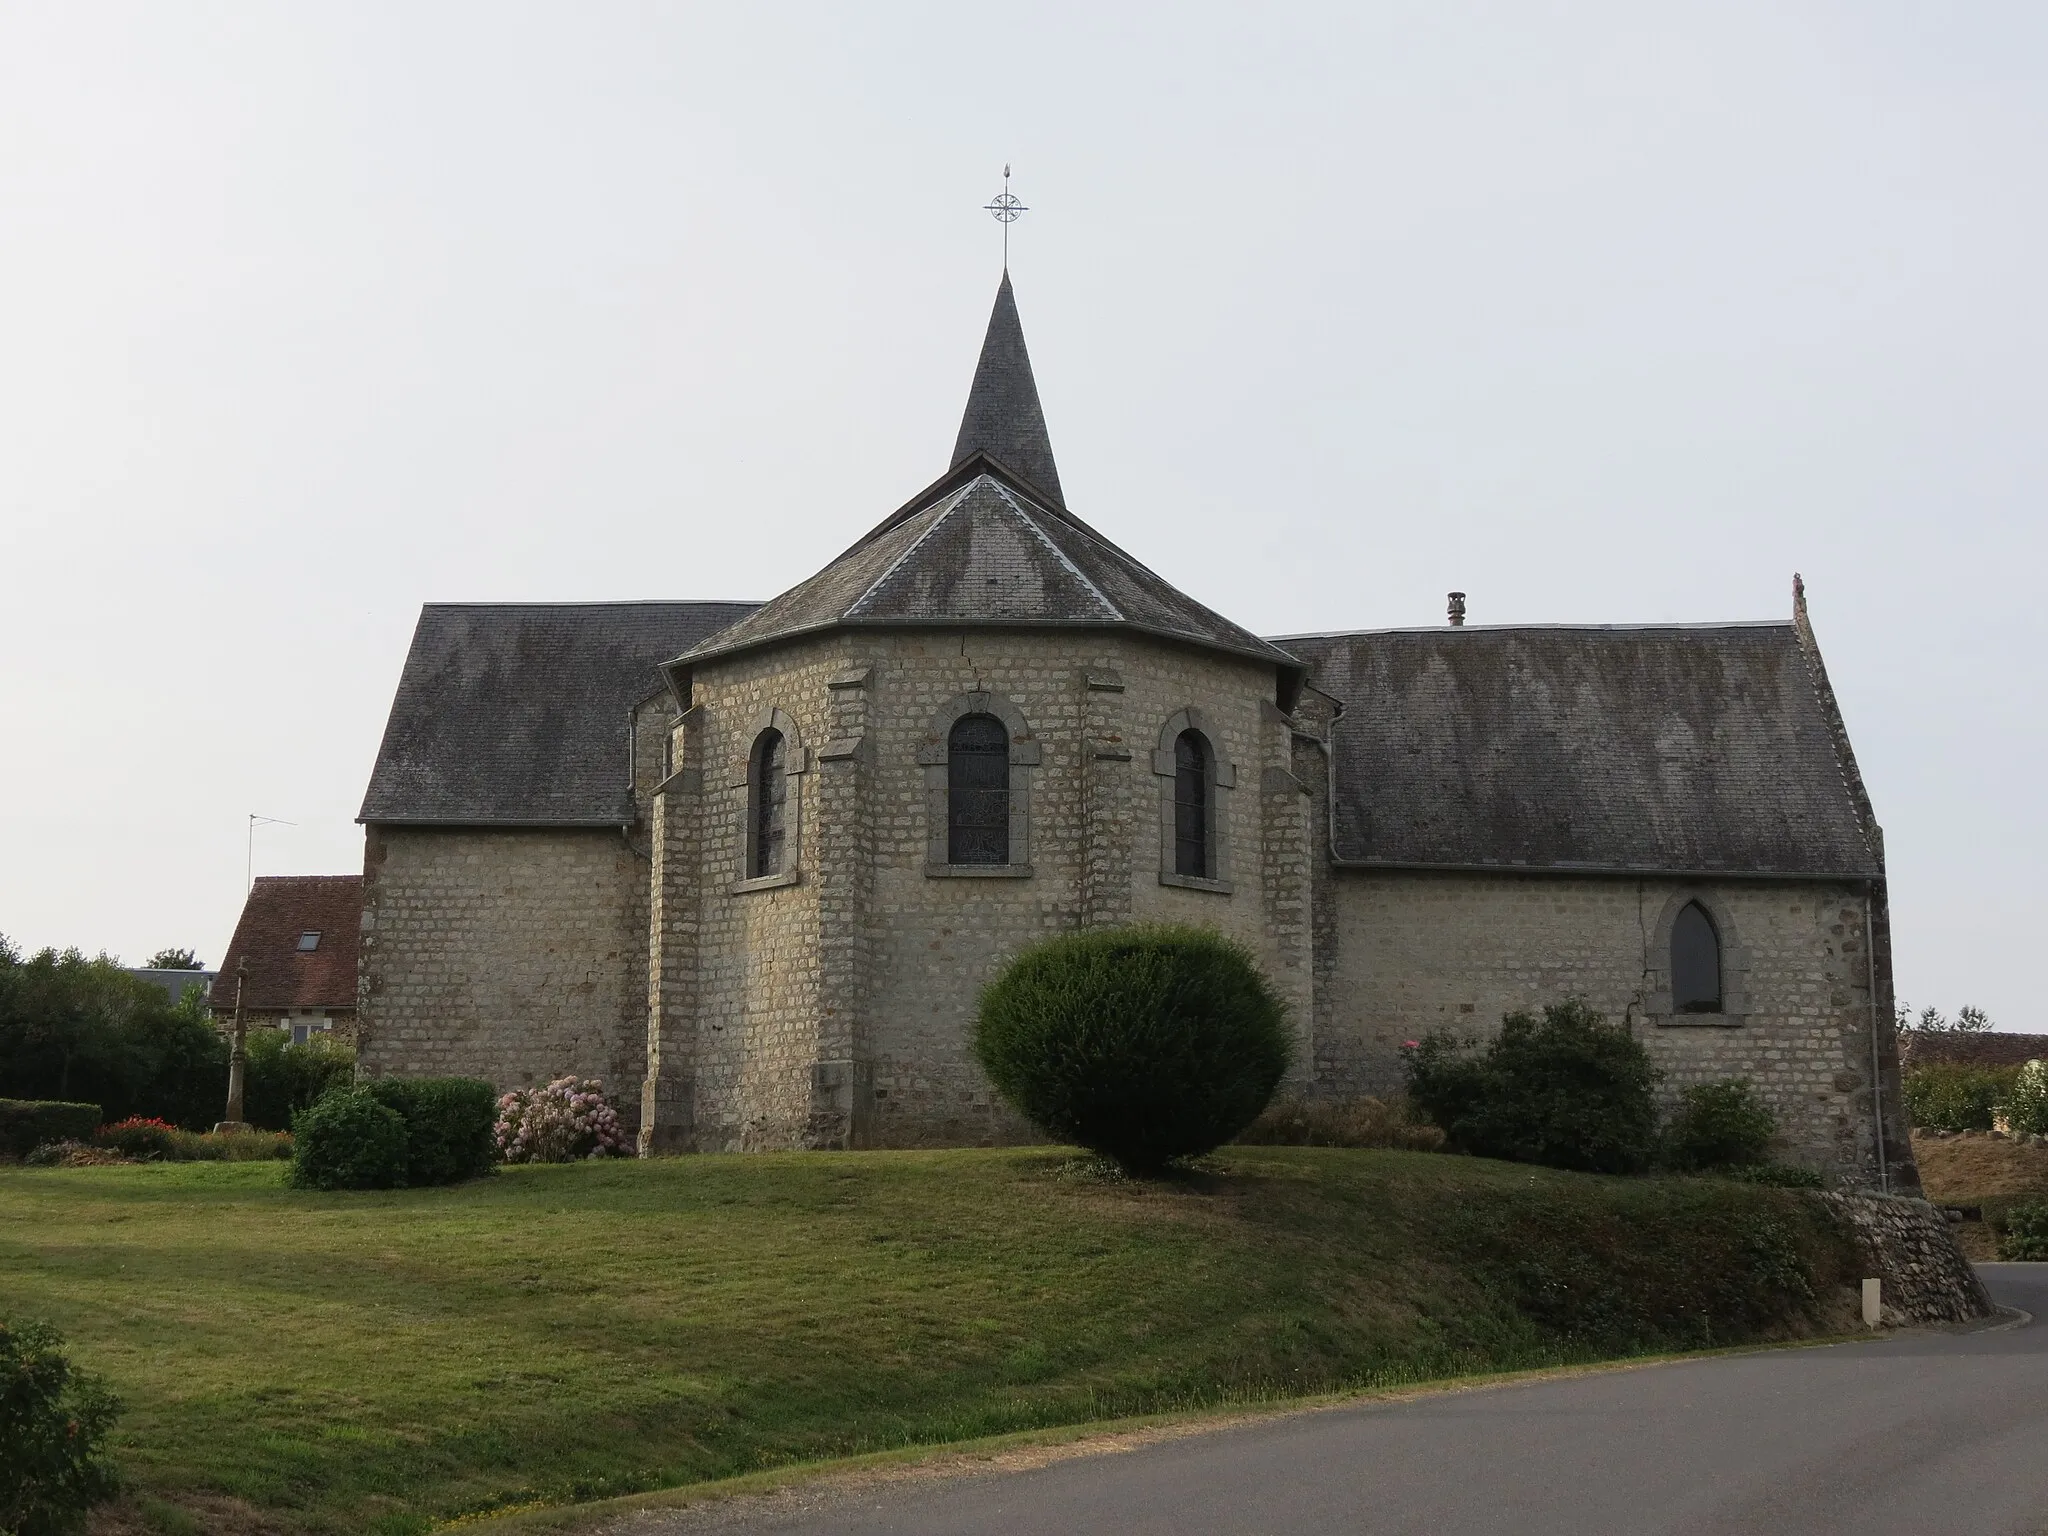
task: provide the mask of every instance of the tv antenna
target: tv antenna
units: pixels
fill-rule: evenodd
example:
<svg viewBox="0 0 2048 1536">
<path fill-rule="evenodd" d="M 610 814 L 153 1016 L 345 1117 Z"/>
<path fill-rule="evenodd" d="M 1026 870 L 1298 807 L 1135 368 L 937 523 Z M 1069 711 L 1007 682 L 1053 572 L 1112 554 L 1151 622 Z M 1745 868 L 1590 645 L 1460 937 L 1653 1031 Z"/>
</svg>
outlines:
<svg viewBox="0 0 2048 1536">
<path fill-rule="evenodd" d="M 286 820 L 249 813 L 248 820 L 247 845 L 245 860 L 245 898 L 253 886 L 253 845 L 254 833 L 258 826 L 280 825 L 297 827 L 297 824 Z"/>
</svg>

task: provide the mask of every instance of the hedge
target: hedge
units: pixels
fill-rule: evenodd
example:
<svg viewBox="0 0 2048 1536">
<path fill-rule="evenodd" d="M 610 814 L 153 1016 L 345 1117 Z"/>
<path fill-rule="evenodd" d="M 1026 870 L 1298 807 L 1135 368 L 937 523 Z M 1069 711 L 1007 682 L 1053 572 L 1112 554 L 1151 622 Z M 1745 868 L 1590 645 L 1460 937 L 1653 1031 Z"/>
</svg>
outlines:
<svg viewBox="0 0 2048 1536">
<path fill-rule="evenodd" d="M 102 1121 L 102 1110 L 98 1104 L 53 1101 L 0 1099 L 0 1155 L 22 1157 L 39 1145 L 65 1140 L 88 1141 Z"/>
<path fill-rule="evenodd" d="M 361 1090 L 400 1116 L 406 1129 L 406 1183 L 415 1186 L 447 1184 L 489 1173 L 497 1160 L 496 1140 L 497 1094 L 493 1085 L 480 1079 L 452 1078 L 380 1078 L 361 1084 Z"/>
</svg>

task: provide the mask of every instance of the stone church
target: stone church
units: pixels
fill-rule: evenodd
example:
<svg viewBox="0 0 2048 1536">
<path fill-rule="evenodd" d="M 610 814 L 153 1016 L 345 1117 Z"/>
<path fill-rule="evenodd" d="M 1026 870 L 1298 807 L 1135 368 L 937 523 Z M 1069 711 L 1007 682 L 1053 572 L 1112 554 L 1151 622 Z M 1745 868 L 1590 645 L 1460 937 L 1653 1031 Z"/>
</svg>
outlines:
<svg viewBox="0 0 2048 1536">
<path fill-rule="evenodd" d="M 1508 1011 L 1577 996 L 1632 1028 L 1667 1074 L 1664 1087 L 1747 1076 L 1774 1107 L 1789 1156 L 1855 1185 L 1915 1186 L 1897 1085 L 1883 845 L 1797 586 L 1789 621 L 1653 626 L 1464 626 L 1386 629 L 1263 639 L 1184 594 L 1068 510 L 1007 273 L 999 288 L 949 468 L 802 583 L 767 603 L 430 604 L 421 613 L 360 815 L 366 834 L 358 1023 L 364 1073 L 481 1075 L 509 1088 L 570 1072 L 604 1079 L 653 1151 L 960 1145 L 1029 1138 L 974 1065 L 967 1041 L 978 988 L 1020 945 L 1077 928 L 1155 920 L 1207 925 L 1245 943 L 1288 1001 L 1299 1050 L 1293 1093 L 1343 1097 L 1398 1091 L 1401 1043 L 1438 1027 L 1484 1034 Z"/>
</svg>

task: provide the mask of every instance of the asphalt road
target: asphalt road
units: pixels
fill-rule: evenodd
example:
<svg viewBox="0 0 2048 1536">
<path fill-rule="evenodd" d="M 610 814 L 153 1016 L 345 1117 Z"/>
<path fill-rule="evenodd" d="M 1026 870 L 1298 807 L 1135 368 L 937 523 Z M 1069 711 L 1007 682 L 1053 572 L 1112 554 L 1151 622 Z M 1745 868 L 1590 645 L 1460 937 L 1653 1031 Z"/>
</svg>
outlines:
<svg viewBox="0 0 2048 1536">
<path fill-rule="evenodd" d="M 2039 1536 L 2048 1531 L 2048 1264 L 1982 1266 L 1994 1298 L 2041 1319 L 2025 1327 L 1726 1357 L 1294 1415 L 1012 1473 L 856 1488 L 823 1486 L 714 1508 L 646 1516 L 616 1529 L 639 1536 L 700 1531 L 910 1536 L 1203 1536 L 1413 1533 L 1417 1536 L 1818 1536 Z"/>
</svg>

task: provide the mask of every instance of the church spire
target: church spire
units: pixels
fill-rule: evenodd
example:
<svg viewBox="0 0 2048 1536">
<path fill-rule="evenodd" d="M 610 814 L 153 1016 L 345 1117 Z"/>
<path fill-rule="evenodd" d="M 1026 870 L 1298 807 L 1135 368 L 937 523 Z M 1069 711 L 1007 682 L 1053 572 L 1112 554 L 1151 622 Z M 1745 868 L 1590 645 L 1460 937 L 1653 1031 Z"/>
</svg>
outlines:
<svg viewBox="0 0 2048 1536">
<path fill-rule="evenodd" d="M 984 453 L 1063 504 L 1062 492 L 1007 270 L 1001 279 L 955 448 L 953 463 L 957 465 L 977 452 Z"/>
</svg>

